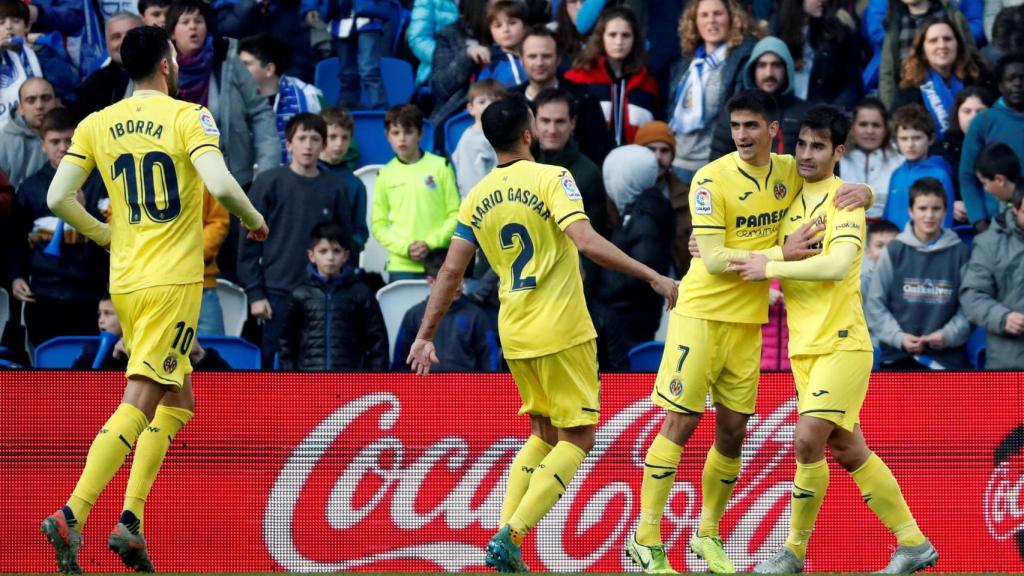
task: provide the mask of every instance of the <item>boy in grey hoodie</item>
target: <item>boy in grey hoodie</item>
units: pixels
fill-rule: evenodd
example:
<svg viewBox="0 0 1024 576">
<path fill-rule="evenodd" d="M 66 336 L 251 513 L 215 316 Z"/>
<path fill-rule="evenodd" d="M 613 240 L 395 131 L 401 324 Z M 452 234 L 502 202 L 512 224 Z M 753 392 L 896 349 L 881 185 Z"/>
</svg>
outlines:
<svg viewBox="0 0 1024 576">
<path fill-rule="evenodd" d="M 970 326 L 959 304 L 958 295 L 963 274 L 969 258 L 969 250 L 952 230 L 941 227 L 948 208 L 945 190 L 936 178 L 921 178 L 912 184 L 910 190 L 910 221 L 899 236 L 885 248 L 877 262 L 866 302 L 867 320 L 874 338 L 881 343 L 881 367 L 888 369 L 969 369 L 964 343 L 970 333 Z"/>
</svg>

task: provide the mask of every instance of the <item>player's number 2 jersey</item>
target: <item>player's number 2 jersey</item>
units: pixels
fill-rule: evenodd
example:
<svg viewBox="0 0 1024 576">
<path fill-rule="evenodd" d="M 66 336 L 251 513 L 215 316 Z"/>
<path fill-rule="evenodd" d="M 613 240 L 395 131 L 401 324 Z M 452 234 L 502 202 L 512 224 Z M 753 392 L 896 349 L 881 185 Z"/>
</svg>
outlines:
<svg viewBox="0 0 1024 576">
<path fill-rule="evenodd" d="M 174 99 L 166 95 L 147 91 L 128 98 L 88 116 L 76 129 L 71 146 L 63 160 L 90 171 L 94 168 L 100 172 L 111 200 L 111 239 L 110 292 L 125 293 L 152 286 L 201 282 L 203 278 L 202 197 L 205 187 L 191 162 L 206 152 L 219 151 L 219 132 L 211 114 L 205 107 Z"/>
<path fill-rule="evenodd" d="M 540 357 L 561 351 L 596 337 L 585 302 L 576 245 L 562 232 L 573 222 L 586 219 L 581 195 L 570 173 L 566 169 L 519 160 L 494 169 L 472 189 L 461 205 L 455 235 L 480 247 L 500 279 L 499 333 L 505 357 L 512 359 Z"/>
</svg>

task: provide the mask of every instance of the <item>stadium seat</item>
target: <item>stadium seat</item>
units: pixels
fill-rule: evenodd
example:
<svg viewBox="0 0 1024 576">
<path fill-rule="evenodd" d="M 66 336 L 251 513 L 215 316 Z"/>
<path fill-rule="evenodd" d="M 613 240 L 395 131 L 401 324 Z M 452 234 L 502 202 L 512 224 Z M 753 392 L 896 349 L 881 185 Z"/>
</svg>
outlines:
<svg viewBox="0 0 1024 576">
<path fill-rule="evenodd" d="M 386 282 L 387 279 L 386 266 L 388 255 L 387 251 L 371 234 L 360 256 L 359 266 L 366 271 L 380 273 Z M 360 178 L 366 188 L 367 196 L 367 209 L 366 220 L 367 228 L 370 229 L 372 208 L 372 199 L 375 187 L 376 178 L 381 165 L 368 165 L 355 170 L 355 175 Z"/>
<path fill-rule="evenodd" d="M 415 79 L 411 64 L 403 60 L 396 58 L 382 57 L 380 61 L 381 73 L 385 88 L 388 107 L 409 102 L 413 96 Z M 321 90 L 327 103 L 332 106 L 337 105 L 340 99 L 340 82 L 339 78 L 340 64 L 337 57 L 332 57 L 319 62 L 316 66 L 314 74 L 314 85 Z M 362 104 L 366 105 L 365 94 L 361 94 Z"/>
<path fill-rule="evenodd" d="M 958 225 L 953 227 L 953 231 L 957 233 L 963 243 L 970 247 L 972 246 L 973 241 L 976 231 L 974 227 L 968 223 L 964 225 Z"/>
<path fill-rule="evenodd" d="M 56 337 L 42 343 L 35 349 L 33 365 L 37 368 L 51 369 L 56 368 L 70 368 L 75 360 L 81 353 L 86 344 L 94 344 L 99 345 L 100 337 L 96 336 L 66 336 Z"/>
<path fill-rule="evenodd" d="M 665 344 L 663 341 L 652 341 L 637 345 L 629 351 L 630 371 L 650 372 L 654 372 L 658 370 L 661 360 Z"/>
<path fill-rule="evenodd" d="M 0 333 L 2 335 L 10 315 L 9 300 L 8 292 L 4 289 L 0 287 Z"/>
<path fill-rule="evenodd" d="M 445 150 L 448 157 L 451 158 L 464 131 L 473 125 L 474 121 L 473 117 L 466 110 L 448 119 L 444 126 Z"/>
<path fill-rule="evenodd" d="M 248 315 L 248 302 L 246 293 L 241 287 L 225 279 L 217 279 L 217 292 L 222 309 L 225 333 L 226 335 L 236 337 L 241 336 L 242 330 Z"/>
<path fill-rule="evenodd" d="M 984 328 L 979 326 L 974 328 L 969 337 L 966 343 L 966 349 L 970 363 L 974 369 L 981 370 L 985 370 L 986 358 L 986 348 L 987 340 Z"/>
<path fill-rule="evenodd" d="M 376 296 L 381 308 L 388 334 L 389 346 L 389 354 L 393 352 L 398 331 L 405 314 L 412 306 L 427 298 L 430 292 L 429 286 L 425 280 L 400 280 L 385 286 L 378 291 Z"/>
<path fill-rule="evenodd" d="M 654 337 L 654 341 L 667 341 L 667 334 L 668 326 L 671 315 L 671 310 L 662 310 L 660 323 Z"/>
<path fill-rule="evenodd" d="M 352 115 L 354 120 L 354 139 L 358 142 L 359 156 L 357 163 L 357 169 L 372 164 L 387 164 L 395 155 L 386 138 L 384 124 L 385 111 L 354 111 Z M 433 125 L 425 119 L 423 127 L 423 134 L 421 140 L 421 147 L 426 151 L 431 151 L 433 144 Z"/>
<path fill-rule="evenodd" d="M 202 347 L 215 349 L 218 353 L 233 369 L 242 370 L 259 370 L 261 366 L 261 351 L 257 346 L 239 337 L 225 336 L 201 336 L 197 339 Z"/>
</svg>

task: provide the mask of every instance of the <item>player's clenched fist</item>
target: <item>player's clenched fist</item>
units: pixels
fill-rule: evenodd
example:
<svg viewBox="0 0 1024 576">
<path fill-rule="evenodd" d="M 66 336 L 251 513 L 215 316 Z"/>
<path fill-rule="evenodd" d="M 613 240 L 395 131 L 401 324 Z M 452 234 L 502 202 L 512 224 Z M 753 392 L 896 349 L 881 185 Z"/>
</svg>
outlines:
<svg viewBox="0 0 1024 576">
<path fill-rule="evenodd" d="M 265 241 L 269 234 L 269 229 L 265 221 L 260 228 L 254 230 L 250 230 L 247 235 L 247 239 L 255 241 Z"/>
</svg>

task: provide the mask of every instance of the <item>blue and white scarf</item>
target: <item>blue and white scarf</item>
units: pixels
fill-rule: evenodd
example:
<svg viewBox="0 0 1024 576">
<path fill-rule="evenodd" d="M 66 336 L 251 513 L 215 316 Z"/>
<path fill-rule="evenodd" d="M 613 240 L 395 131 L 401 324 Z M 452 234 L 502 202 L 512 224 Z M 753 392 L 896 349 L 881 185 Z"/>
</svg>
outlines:
<svg viewBox="0 0 1024 576">
<path fill-rule="evenodd" d="M 279 134 L 282 150 L 282 162 L 288 164 L 290 160 L 285 143 L 285 129 L 290 119 L 299 113 L 306 112 L 317 114 L 321 112 L 321 104 L 322 92 L 314 86 L 290 76 L 281 76 L 274 104 L 274 109 L 276 117 L 276 124 Z"/>
<path fill-rule="evenodd" d="M 79 35 L 68 38 L 66 48 L 72 61 L 81 73 L 81 78 L 85 78 L 109 62 L 104 31 L 103 18 L 91 0 L 83 0 L 84 25 Z M 113 9 L 127 4 L 127 0 L 123 0 L 115 5 L 110 5 L 113 0 L 104 0 L 102 10 Z M 131 4 L 134 12 L 135 2 Z"/>
<path fill-rule="evenodd" d="M 21 50 L 6 50 L 0 51 L 0 126 L 6 124 L 11 117 L 10 112 L 18 104 L 20 87 L 29 77 L 42 76 L 42 70 L 38 59 L 34 51 L 23 44 Z"/>
<path fill-rule="evenodd" d="M 675 133 L 691 133 L 703 128 L 706 120 L 705 115 L 704 88 L 710 73 L 716 69 L 725 61 L 728 50 L 728 43 L 723 43 L 710 54 L 706 53 L 706 44 L 697 48 L 695 55 L 676 92 L 675 99 L 676 104 L 670 126 Z"/>
<path fill-rule="evenodd" d="M 963 82 L 955 76 L 951 76 L 948 86 L 940 74 L 933 69 L 929 69 L 927 78 L 920 88 L 923 102 L 935 121 L 937 129 L 937 138 L 941 139 L 945 132 L 949 128 L 950 116 L 954 108 L 954 103 L 956 96 L 964 87 Z"/>
</svg>

